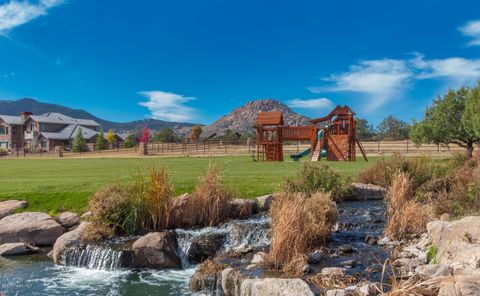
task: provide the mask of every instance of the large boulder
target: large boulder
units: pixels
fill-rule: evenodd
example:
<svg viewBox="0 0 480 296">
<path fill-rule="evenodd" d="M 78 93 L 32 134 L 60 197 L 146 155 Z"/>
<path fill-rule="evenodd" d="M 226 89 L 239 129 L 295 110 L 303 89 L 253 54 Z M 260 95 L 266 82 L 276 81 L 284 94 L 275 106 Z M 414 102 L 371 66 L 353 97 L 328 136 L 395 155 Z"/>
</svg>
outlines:
<svg viewBox="0 0 480 296">
<path fill-rule="evenodd" d="M 198 267 L 194 274 L 191 278 L 189 284 L 189 289 L 194 292 L 200 292 L 200 291 L 208 293 L 210 295 L 223 295 L 221 283 L 222 271 L 225 266 L 217 262 L 211 261 L 207 261 Z"/>
<path fill-rule="evenodd" d="M 270 208 L 271 204 L 273 200 L 273 195 L 271 194 L 266 195 L 260 196 L 255 199 L 257 204 L 257 210 L 260 211 L 268 211 Z"/>
<path fill-rule="evenodd" d="M 191 227 L 195 226 L 195 222 L 192 215 L 187 214 L 192 206 L 192 195 L 187 193 L 175 198 L 173 201 L 170 214 L 171 224 L 176 228 L 184 228 Z"/>
<path fill-rule="evenodd" d="M 77 228 L 60 236 L 56 241 L 53 247 L 53 251 L 52 256 L 55 264 L 62 264 L 63 262 L 61 261 L 62 255 L 64 252 L 71 248 L 80 247 L 81 243 L 81 236 L 83 231 L 89 222 L 82 222 Z"/>
<path fill-rule="evenodd" d="M 357 183 L 352 183 L 351 188 L 354 194 L 353 199 L 360 200 L 379 200 L 384 199 L 387 192 L 387 190 L 383 187 L 371 184 Z"/>
<path fill-rule="evenodd" d="M 134 267 L 141 268 L 154 268 L 158 269 L 167 268 L 182 268 L 181 260 L 178 254 L 178 243 L 175 234 L 169 231 L 167 232 L 152 232 L 140 238 L 133 243 L 132 247 L 133 263 Z"/>
<path fill-rule="evenodd" d="M 446 221 L 434 221 L 427 224 L 427 229 L 433 245 L 435 245 L 438 249 L 437 255 L 439 260 L 443 263 L 451 265 L 463 265 L 467 271 L 477 271 L 480 267 L 480 216 L 470 216 L 457 221 L 448 222 Z"/>
<path fill-rule="evenodd" d="M 439 277 L 444 276 L 449 276 L 450 274 L 449 266 L 444 264 L 429 264 L 425 265 L 421 265 L 419 266 L 415 269 L 416 274 L 422 279 L 424 280 L 428 280 Z"/>
<path fill-rule="evenodd" d="M 12 200 L 6 200 L 8 201 L 4 201 L 0 202 L 0 219 L 1 219 L 16 212 L 16 210 L 25 208 L 27 206 L 27 202 L 26 201 Z"/>
<path fill-rule="evenodd" d="M 206 235 L 200 237 L 196 239 L 192 242 L 188 251 L 188 258 L 190 262 L 196 263 L 200 263 L 208 259 L 213 258 L 222 247 L 224 243 L 225 238 L 225 234 L 217 233 L 216 234 Z"/>
<path fill-rule="evenodd" d="M 307 283 L 301 279 L 271 278 L 266 278 L 262 279 L 247 279 L 242 282 L 241 287 L 241 296 L 263 296 L 267 295 L 272 296 L 288 296 L 292 295 L 301 296 L 314 296 L 314 294 Z"/>
<path fill-rule="evenodd" d="M 244 219 L 249 217 L 255 212 L 256 208 L 256 204 L 254 200 L 248 199 L 234 199 L 229 202 L 230 212 L 229 217 L 233 219 Z"/>
<path fill-rule="evenodd" d="M 0 256 L 22 255 L 39 252 L 39 248 L 29 245 L 25 243 L 6 243 L 8 244 L 4 244 L 0 245 Z"/>
<path fill-rule="evenodd" d="M 440 284 L 440 288 L 438 296 L 476 296 L 480 295 L 480 275 L 464 275 L 462 276 L 457 276 L 453 278 L 449 278 L 445 280 Z"/>
<path fill-rule="evenodd" d="M 0 243 L 24 242 L 30 244 L 41 246 L 48 246 L 53 245 L 57 238 L 61 236 L 64 232 L 63 227 L 54 220 L 48 214 L 37 212 L 25 212 L 7 216 L 0 220 Z"/>
<path fill-rule="evenodd" d="M 70 212 L 63 212 L 54 218 L 61 226 L 67 229 L 68 229 L 77 225 L 80 223 L 80 218 L 76 213 Z"/>
<path fill-rule="evenodd" d="M 225 296 L 236 296 L 240 295 L 241 291 L 241 284 L 243 280 L 243 277 L 239 270 L 232 268 L 227 268 L 222 271 L 221 276 L 221 284 L 223 292 Z"/>
</svg>

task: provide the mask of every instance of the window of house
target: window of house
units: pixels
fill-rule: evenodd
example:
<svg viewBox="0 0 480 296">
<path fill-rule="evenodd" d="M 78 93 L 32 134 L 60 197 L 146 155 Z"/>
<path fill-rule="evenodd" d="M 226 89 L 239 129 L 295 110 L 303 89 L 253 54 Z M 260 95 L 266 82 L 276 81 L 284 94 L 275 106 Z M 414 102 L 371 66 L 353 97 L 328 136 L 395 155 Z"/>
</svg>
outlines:
<svg viewBox="0 0 480 296">
<path fill-rule="evenodd" d="M 0 126 L 0 135 L 5 135 L 6 133 L 6 127 L 2 126 Z"/>
<path fill-rule="evenodd" d="M 6 149 L 4 150 L 8 149 L 8 142 L 6 141 L 2 142 L 0 142 L 0 149 Z"/>
<path fill-rule="evenodd" d="M 13 126 L 12 129 L 12 135 L 17 135 L 17 127 Z"/>
<path fill-rule="evenodd" d="M 46 132 L 46 128 L 47 130 L 46 125 L 47 124 L 42 123 L 40 125 L 40 131 L 42 132 Z"/>
</svg>

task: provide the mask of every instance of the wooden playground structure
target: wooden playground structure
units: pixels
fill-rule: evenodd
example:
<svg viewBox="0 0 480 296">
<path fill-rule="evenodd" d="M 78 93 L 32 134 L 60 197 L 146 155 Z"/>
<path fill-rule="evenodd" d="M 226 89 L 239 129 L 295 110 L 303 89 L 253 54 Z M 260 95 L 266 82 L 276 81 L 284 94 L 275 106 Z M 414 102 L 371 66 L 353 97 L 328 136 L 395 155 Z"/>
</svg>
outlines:
<svg viewBox="0 0 480 296">
<path fill-rule="evenodd" d="M 366 162 L 368 161 L 365 151 L 363 147 L 356 137 L 356 122 L 354 118 L 355 114 L 348 106 L 338 106 L 327 115 L 327 116 L 311 120 L 311 124 L 306 126 L 284 126 L 283 112 L 259 112 L 255 125 L 256 131 L 257 155 L 257 160 L 266 161 L 283 161 L 283 143 L 291 141 L 310 141 L 310 148 L 290 156 L 294 161 L 298 161 L 302 157 L 310 155 L 310 161 L 318 161 L 323 157 L 330 161 L 356 161 L 356 146 L 357 144 Z"/>
</svg>

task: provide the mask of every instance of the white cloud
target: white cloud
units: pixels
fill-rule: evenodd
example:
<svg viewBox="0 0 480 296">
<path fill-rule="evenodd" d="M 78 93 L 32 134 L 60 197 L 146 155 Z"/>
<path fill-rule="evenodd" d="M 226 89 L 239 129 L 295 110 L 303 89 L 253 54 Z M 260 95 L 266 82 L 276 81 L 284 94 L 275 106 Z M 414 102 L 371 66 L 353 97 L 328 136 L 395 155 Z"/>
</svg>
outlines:
<svg viewBox="0 0 480 296">
<path fill-rule="evenodd" d="M 434 78 L 445 79 L 448 81 L 449 87 L 456 87 L 467 84 L 470 84 L 476 81 L 480 76 L 480 60 L 476 59 L 467 59 L 459 57 L 454 57 L 442 59 L 425 60 L 423 55 L 417 53 L 415 58 L 411 60 L 412 66 L 416 68 L 419 72 L 416 77 L 419 79 L 429 79 Z"/>
<path fill-rule="evenodd" d="M 388 59 L 382 59 L 380 60 L 366 60 L 350 66 L 348 71 L 339 74 L 333 75 L 329 78 L 323 80 L 333 82 L 333 85 L 322 87 L 311 87 L 310 90 L 315 93 L 324 92 L 348 92 L 361 93 L 367 95 L 368 99 L 366 111 L 373 111 L 381 106 L 391 99 L 400 96 L 403 91 L 408 85 L 409 80 L 413 77 L 412 71 L 404 60 Z"/>
<path fill-rule="evenodd" d="M 290 107 L 294 108 L 309 109 L 321 110 L 322 109 L 328 109 L 334 106 L 333 102 L 326 98 L 317 98 L 315 99 L 293 99 L 288 101 L 287 103 Z"/>
<path fill-rule="evenodd" d="M 402 98 L 412 82 L 420 80 L 432 79 L 443 80 L 446 87 L 454 88 L 471 85 L 478 79 L 480 79 L 480 59 L 467 59 L 460 57 L 452 57 L 441 59 L 425 59 L 425 56 L 419 53 L 413 53 L 413 57 L 406 59 L 390 59 L 368 60 L 362 61 L 349 67 L 348 71 L 333 75 L 329 78 L 323 80 L 332 84 L 329 85 L 309 88 L 313 93 L 332 92 L 348 92 L 360 94 L 366 102 L 364 112 L 371 112 L 376 110 L 391 100 Z"/>
<path fill-rule="evenodd" d="M 142 91 L 138 93 L 148 99 L 148 101 L 139 103 L 139 105 L 146 107 L 150 110 L 152 118 L 163 120 L 171 121 L 184 122 L 193 119 L 195 116 L 195 109 L 186 106 L 185 103 L 197 99 L 193 97 L 185 97 L 185 96 L 173 93 L 160 91 Z"/>
<path fill-rule="evenodd" d="M 472 39 L 468 44 L 468 45 L 473 46 L 480 46 L 480 20 L 476 20 L 467 23 L 463 26 L 459 28 L 460 32 L 464 35 L 471 38 Z"/>
<path fill-rule="evenodd" d="M 33 20 L 42 15 L 46 15 L 49 9 L 60 4 L 64 2 L 64 0 L 41 0 L 34 4 L 27 1 L 19 1 L 13 0 L 0 6 L 0 34 L 5 34 L 12 29 L 16 27 L 29 22 Z"/>
</svg>

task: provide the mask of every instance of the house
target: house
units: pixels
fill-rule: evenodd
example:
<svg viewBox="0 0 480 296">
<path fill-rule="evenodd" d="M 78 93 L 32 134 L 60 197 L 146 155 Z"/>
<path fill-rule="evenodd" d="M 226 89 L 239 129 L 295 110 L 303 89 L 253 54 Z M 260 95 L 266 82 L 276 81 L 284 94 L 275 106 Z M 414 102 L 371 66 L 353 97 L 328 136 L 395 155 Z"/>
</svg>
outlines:
<svg viewBox="0 0 480 296">
<path fill-rule="evenodd" d="M 20 116 L 14 116 L 0 115 L 0 150 L 14 151 L 18 148 L 23 148 L 25 144 L 24 137 L 24 126 L 23 122 L 26 117 L 31 114 L 23 112 Z"/>
<path fill-rule="evenodd" d="M 100 130 L 100 125 L 93 120 L 85 119 L 77 119 L 58 113 L 49 112 L 41 115 L 31 115 L 26 118 L 24 122 L 25 128 L 25 139 L 26 143 L 25 147 L 32 149 L 41 148 L 48 151 L 53 149 L 57 146 L 62 146 L 68 149 L 71 147 L 73 139 L 81 128 L 83 138 L 89 143 L 95 143 L 97 135 Z"/>
<path fill-rule="evenodd" d="M 53 150 L 57 146 L 61 146 L 67 149 L 71 148 L 74 137 L 81 130 L 83 137 L 89 146 L 93 146 L 99 133 L 101 127 L 96 121 L 88 119 L 78 119 L 70 117 L 60 113 L 51 112 L 40 115 L 34 115 L 28 112 L 23 112 L 18 116 L 12 116 L 0 115 L 0 147 L 9 151 L 13 151 L 25 148 L 33 150 L 40 149 L 47 151 Z M 122 138 L 116 133 L 117 142 L 123 142 Z"/>
</svg>

